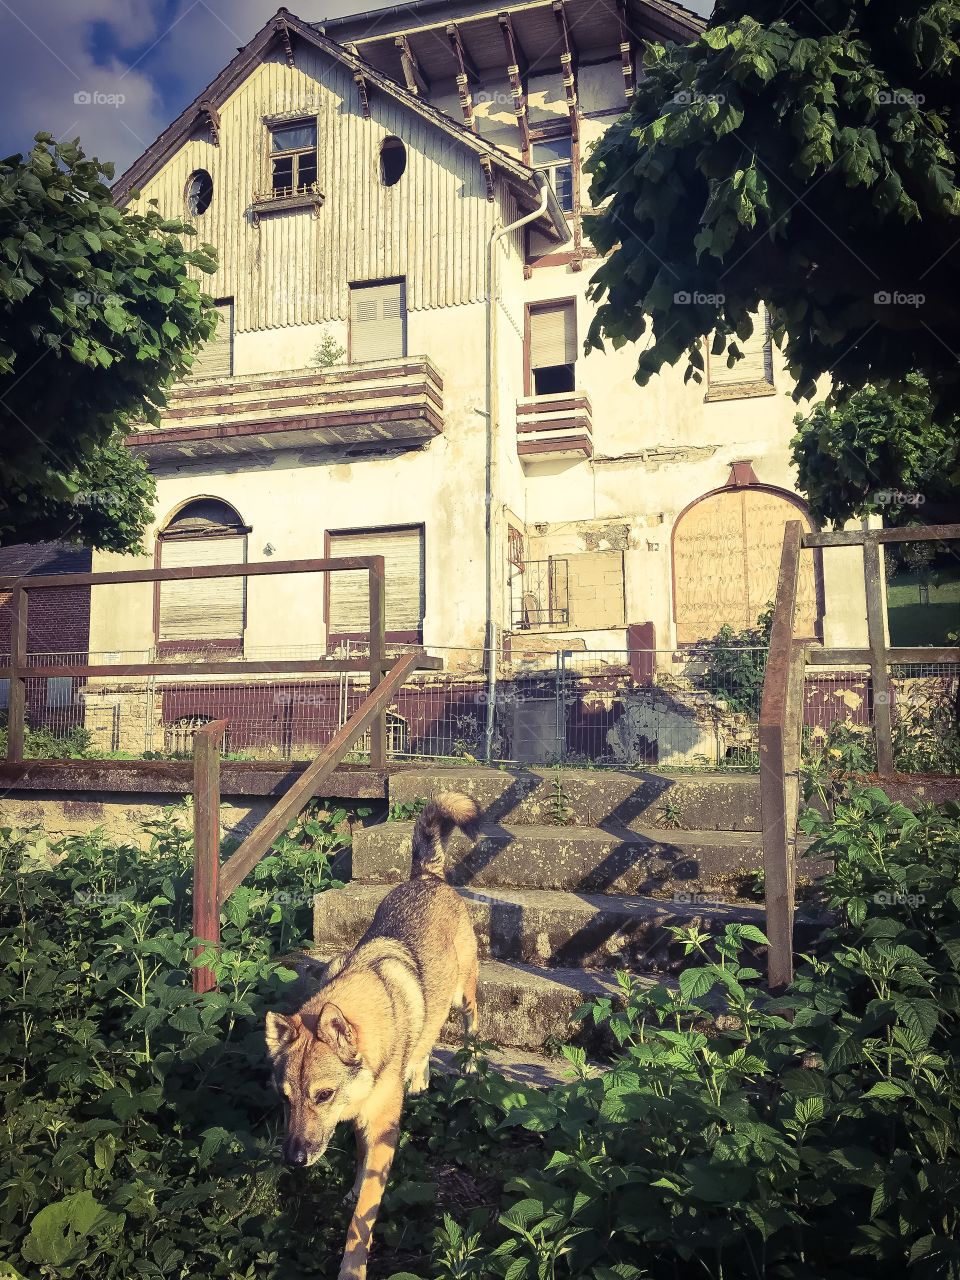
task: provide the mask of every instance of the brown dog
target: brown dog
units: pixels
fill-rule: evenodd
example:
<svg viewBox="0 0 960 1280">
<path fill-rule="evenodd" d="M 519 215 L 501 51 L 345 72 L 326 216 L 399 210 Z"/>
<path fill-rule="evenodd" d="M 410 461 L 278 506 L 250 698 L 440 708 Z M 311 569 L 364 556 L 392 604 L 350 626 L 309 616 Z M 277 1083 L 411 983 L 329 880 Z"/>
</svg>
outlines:
<svg viewBox="0 0 960 1280">
<path fill-rule="evenodd" d="M 415 823 L 411 879 L 386 895 L 357 949 L 329 965 L 321 990 L 292 1017 L 270 1012 L 266 1018 L 267 1048 L 286 1111 L 285 1162 L 293 1166 L 309 1166 L 323 1155 L 338 1121 L 353 1121 L 359 1158 L 353 1193 L 356 1203 L 338 1280 L 364 1280 L 372 1233 L 395 1149 L 405 1086 L 414 1094 L 428 1086 L 430 1054 L 452 1006 L 462 1006 L 466 1034 L 476 1031 L 477 941 L 462 899 L 443 879 L 445 844 L 455 825 L 470 831 L 479 816 L 474 800 L 460 793 L 443 793 L 424 809 Z"/>
</svg>

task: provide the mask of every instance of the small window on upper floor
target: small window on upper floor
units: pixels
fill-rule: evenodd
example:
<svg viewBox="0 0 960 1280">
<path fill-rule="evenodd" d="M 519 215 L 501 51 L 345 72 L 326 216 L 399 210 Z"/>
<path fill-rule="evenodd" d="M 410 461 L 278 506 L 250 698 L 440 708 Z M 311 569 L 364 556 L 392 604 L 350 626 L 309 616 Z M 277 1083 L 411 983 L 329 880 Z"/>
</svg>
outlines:
<svg viewBox="0 0 960 1280">
<path fill-rule="evenodd" d="M 534 140 L 532 144 L 532 164 L 534 168 L 544 173 L 555 192 L 561 209 L 572 213 L 574 206 L 573 154 L 572 139 L 568 134 L 557 137 Z"/>
<path fill-rule="evenodd" d="M 350 324 L 349 335 L 350 351 L 349 358 L 351 363 L 360 363 L 373 360 L 399 358 L 406 355 L 406 281 L 399 280 L 350 285 Z"/>
<path fill-rule="evenodd" d="M 529 347 L 528 394 L 538 396 L 562 394 L 576 389 L 575 369 L 577 356 L 576 308 L 573 300 L 533 305 L 528 308 Z"/>
<path fill-rule="evenodd" d="M 204 214 L 211 204 L 213 193 L 213 181 L 211 175 L 205 170 L 200 169 L 193 172 L 188 180 L 185 191 L 185 196 L 188 214 L 192 216 L 200 216 Z"/>
<path fill-rule="evenodd" d="M 405 145 L 399 138 L 392 136 L 386 138 L 381 145 L 380 156 L 380 175 L 382 184 L 386 186 L 393 186 L 397 184 L 405 171 L 407 163 L 407 155 Z"/>
<path fill-rule="evenodd" d="M 314 119 L 270 126 L 271 156 L 271 187 L 274 196 L 286 196 L 307 192 L 315 188 L 318 174 L 317 123 Z"/>
<path fill-rule="evenodd" d="M 717 357 L 710 353 L 708 343 L 708 396 L 712 392 L 722 398 L 724 394 L 734 393 L 740 387 L 761 389 L 773 387 L 774 381 L 771 338 L 768 313 L 762 305 L 759 311 L 753 318 L 754 326 L 752 335 L 746 340 L 733 339 L 744 356 L 729 367 L 727 351 Z"/>
</svg>

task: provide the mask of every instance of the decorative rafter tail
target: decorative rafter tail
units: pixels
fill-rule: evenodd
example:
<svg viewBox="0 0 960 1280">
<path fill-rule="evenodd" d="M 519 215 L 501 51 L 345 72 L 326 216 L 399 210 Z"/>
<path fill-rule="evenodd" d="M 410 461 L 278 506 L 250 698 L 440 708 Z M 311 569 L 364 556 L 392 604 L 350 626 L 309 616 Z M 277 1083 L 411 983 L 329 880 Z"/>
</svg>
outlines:
<svg viewBox="0 0 960 1280">
<path fill-rule="evenodd" d="M 490 157 L 483 154 L 480 158 L 480 162 L 484 177 L 486 188 L 488 201 L 492 202 L 495 198 L 496 190 L 493 169 L 493 163 Z"/>
<path fill-rule="evenodd" d="M 636 87 L 635 63 L 636 55 L 636 43 L 631 31 L 629 24 L 626 6 L 626 0 L 617 0 L 617 4 L 620 32 L 620 47 L 625 95 L 628 101 L 632 100 Z"/>
<path fill-rule="evenodd" d="M 369 87 L 361 65 L 354 69 L 354 80 L 357 86 L 360 98 L 363 117 L 368 120 L 371 118 Z M 350 53 L 360 61 L 361 59 L 357 45 L 351 42 L 345 46 Z"/>
<path fill-rule="evenodd" d="M 221 121 L 219 112 L 216 107 L 211 101 L 205 99 L 200 102 L 199 111 L 200 115 L 207 123 L 212 135 L 214 145 L 219 146 L 220 140 Z"/>
<path fill-rule="evenodd" d="M 571 33 L 565 6 L 565 0 L 553 0 L 553 9 L 557 24 L 562 46 L 561 63 L 564 87 L 571 124 L 571 134 L 574 141 L 579 141 L 578 80 L 578 52 Z"/>
<path fill-rule="evenodd" d="M 274 24 L 274 28 L 276 32 L 281 38 L 284 48 L 285 55 L 288 66 L 292 68 L 295 66 L 295 61 L 290 29 L 285 19 L 280 15 Z"/>
<path fill-rule="evenodd" d="M 407 36 L 402 34 L 395 37 L 395 43 L 400 52 L 401 59 L 407 90 L 415 96 L 430 96 L 430 85 L 423 73 Z"/>
<path fill-rule="evenodd" d="M 470 85 L 471 79 L 476 79 L 475 68 L 472 77 L 470 69 L 471 64 L 465 51 L 459 31 L 455 24 L 450 24 L 446 30 L 456 62 L 458 70 L 456 80 L 461 109 L 466 125 L 475 133 L 479 131 L 474 109 Z"/>
<path fill-rule="evenodd" d="M 514 109 L 521 138 L 524 160 L 529 163 L 531 145 L 524 80 L 526 61 L 519 46 L 509 13 L 499 13 L 498 20 L 501 28 L 507 59 L 507 73 L 511 86 L 514 103 Z"/>
</svg>

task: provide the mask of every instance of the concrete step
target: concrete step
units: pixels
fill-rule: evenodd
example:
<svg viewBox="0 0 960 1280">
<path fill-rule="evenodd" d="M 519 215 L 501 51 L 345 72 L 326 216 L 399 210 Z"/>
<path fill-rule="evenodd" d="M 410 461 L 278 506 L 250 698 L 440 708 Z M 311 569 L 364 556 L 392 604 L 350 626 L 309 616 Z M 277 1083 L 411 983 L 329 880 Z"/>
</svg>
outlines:
<svg viewBox="0 0 960 1280">
<path fill-rule="evenodd" d="M 720 931 L 728 922 L 739 921 L 764 926 L 763 908 L 702 900 L 687 903 L 634 896 L 602 895 L 530 889 L 490 889 L 459 888 L 477 932 L 481 958 L 517 962 L 551 968 L 624 968 L 653 975 L 677 971 L 682 965 L 682 949 L 667 932 L 667 926 L 693 924 L 706 931 Z M 317 894 L 314 906 L 314 947 L 319 954 L 331 955 L 352 948 L 359 941 L 390 886 L 352 883 L 340 889 Z"/>
<path fill-rule="evenodd" d="M 447 849 L 447 878 L 455 885 L 581 890 L 594 893 L 686 895 L 714 890 L 721 896 L 736 897 L 736 883 L 763 866 L 760 835 L 746 832 L 662 830 L 652 827 L 636 831 L 610 822 L 606 828 L 528 824 L 507 827 L 485 824 L 476 842 L 460 832 L 454 832 Z M 351 874 L 354 881 L 389 884 L 409 878 L 413 822 L 388 822 L 354 831 Z"/>
<path fill-rule="evenodd" d="M 594 1028 L 574 1018 L 578 1010 L 590 999 L 601 996 L 616 997 L 620 987 L 608 971 L 556 968 L 487 959 L 480 964 L 478 991 L 479 1037 L 502 1048 L 539 1052 L 570 1042 L 596 1048 L 601 1043 Z M 322 982 L 326 963 L 335 954 L 330 948 L 316 947 L 312 952 L 288 957 L 284 960 L 302 975 L 293 1003 L 299 1004 L 311 997 Z M 455 1011 L 446 1024 L 441 1039 L 447 1046 L 457 1046 L 462 1042 L 463 1026 L 461 1015 Z M 636 982 L 650 987 L 660 982 L 675 986 L 673 978 L 637 975 Z"/>
<path fill-rule="evenodd" d="M 612 820 L 626 827 L 662 827 L 702 831 L 760 831 L 759 779 L 756 775 L 728 773 L 685 773 L 539 768 L 500 769 L 440 767 L 402 769 L 390 775 L 389 798 L 393 805 L 408 804 L 451 788 L 475 796 L 487 822 L 511 824 L 565 824 L 598 826 Z"/>
<path fill-rule="evenodd" d="M 483 1054 L 493 1070 L 515 1084 L 534 1088 L 547 1089 L 570 1083 L 575 1074 L 569 1061 L 561 1054 L 547 1055 L 524 1049 L 507 1048 L 503 1049 L 490 1049 Z M 441 1072 L 451 1074 L 458 1071 L 455 1047 L 440 1045 L 432 1053 L 432 1065 Z M 601 1074 L 610 1068 L 602 1064 L 588 1061 L 588 1073 L 592 1076 Z"/>
</svg>

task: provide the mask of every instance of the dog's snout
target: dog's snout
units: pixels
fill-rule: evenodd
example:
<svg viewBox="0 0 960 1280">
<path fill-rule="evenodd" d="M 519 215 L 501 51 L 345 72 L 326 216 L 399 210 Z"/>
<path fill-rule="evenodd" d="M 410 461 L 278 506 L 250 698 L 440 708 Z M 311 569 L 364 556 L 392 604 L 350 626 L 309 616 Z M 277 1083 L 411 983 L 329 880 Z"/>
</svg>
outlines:
<svg viewBox="0 0 960 1280">
<path fill-rule="evenodd" d="M 308 1152 L 306 1144 L 296 1138 L 284 1143 L 283 1154 L 284 1163 L 290 1167 L 305 1167 L 308 1162 Z"/>
</svg>

